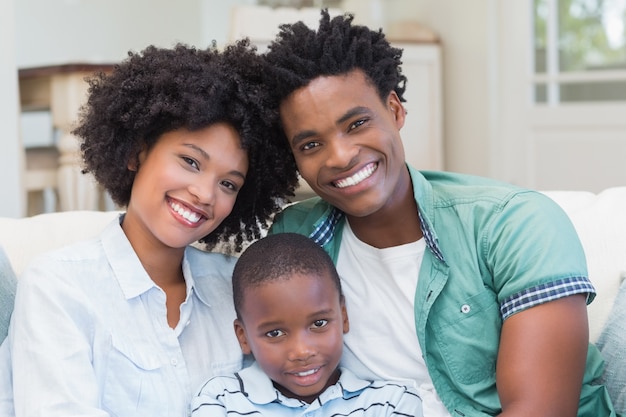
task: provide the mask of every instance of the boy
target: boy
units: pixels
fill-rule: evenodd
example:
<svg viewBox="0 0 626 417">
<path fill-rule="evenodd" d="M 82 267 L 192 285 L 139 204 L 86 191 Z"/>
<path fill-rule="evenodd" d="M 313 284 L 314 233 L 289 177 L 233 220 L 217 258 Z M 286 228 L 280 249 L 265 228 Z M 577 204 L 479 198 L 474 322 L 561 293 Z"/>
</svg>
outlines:
<svg viewBox="0 0 626 417">
<path fill-rule="evenodd" d="M 339 277 L 329 256 L 315 243 L 302 235 L 287 233 L 267 237 L 251 244 L 238 261 L 233 272 L 233 295 L 237 317 L 234 323 L 235 332 L 243 352 L 254 356 L 256 363 L 232 376 L 216 377 L 208 381 L 192 401 L 192 413 L 193 417 L 227 415 L 299 416 L 308 413 L 324 416 L 342 415 L 359 416 L 421 416 L 421 401 L 417 393 L 401 384 L 387 382 L 362 380 L 346 369 L 338 367 L 342 352 L 344 333 L 348 332 L 349 324 Z"/>
<path fill-rule="evenodd" d="M 300 22 L 284 26 L 266 54 L 268 82 L 284 134 L 280 140 L 290 147 L 300 175 L 320 197 L 289 206 L 275 220 L 271 233 L 297 232 L 313 239 L 330 254 L 341 277 L 347 303 L 355 331 L 346 334 L 343 364 L 363 377 L 415 381 L 428 417 L 471 416 L 614 416 L 604 388 L 591 382 L 602 373 L 602 360 L 594 346 L 589 351 L 586 304 L 596 293 L 588 278 L 584 253 L 573 225 L 557 204 L 542 194 L 487 179 L 445 172 L 421 172 L 406 165 L 400 132 L 406 117 L 403 95 L 406 78 L 401 69 L 401 50 L 390 46 L 382 32 L 352 24 L 352 15 L 332 18 L 324 11 L 317 31 Z"/>
</svg>

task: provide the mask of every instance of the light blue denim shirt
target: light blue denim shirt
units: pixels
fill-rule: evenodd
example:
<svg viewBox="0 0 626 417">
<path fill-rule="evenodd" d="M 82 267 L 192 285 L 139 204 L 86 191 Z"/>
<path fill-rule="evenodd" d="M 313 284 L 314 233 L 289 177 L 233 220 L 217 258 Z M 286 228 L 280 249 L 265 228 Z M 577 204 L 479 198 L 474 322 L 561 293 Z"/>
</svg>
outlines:
<svg viewBox="0 0 626 417">
<path fill-rule="evenodd" d="M 356 416 L 365 417 L 406 416 L 419 417 L 423 416 L 421 399 L 414 389 L 394 382 L 378 381 L 369 381 L 361 379 L 345 368 L 341 368 L 341 375 L 338 382 L 324 390 L 316 400 L 309 404 L 298 399 L 286 397 L 274 387 L 271 381 L 256 362 L 236 374 L 212 378 L 203 385 L 199 393 L 192 401 L 192 417 L 227 417 L 248 416 L 301 417 Z"/>
<path fill-rule="evenodd" d="M 0 247 L 0 342 L 1 344 L 7 334 L 9 321 L 13 308 L 16 286 L 17 284 L 15 275 L 11 265 L 2 247 Z"/>
<path fill-rule="evenodd" d="M 120 226 L 119 220 L 114 220 L 98 238 L 40 256 L 19 279 L 15 307 L 7 341 L 10 347 L 0 350 L 5 355 L 11 355 L 16 416 L 44 415 L 49 416 L 187 416 L 192 395 L 207 377 L 236 371 L 242 368 L 242 353 L 233 331 L 234 309 L 232 304 L 231 273 L 236 259 L 219 254 L 208 254 L 191 247 L 186 249 L 183 262 L 183 272 L 187 285 L 187 297 L 180 310 L 180 322 L 174 330 L 167 325 L 165 294 L 147 275 Z M 6 363 L 6 358 L 0 358 L 0 364 Z"/>
<path fill-rule="evenodd" d="M 584 252 L 572 223 L 560 207 L 543 194 L 484 178 L 444 172 L 421 172 L 409 167 L 421 225 L 428 250 L 425 252 L 414 297 L 416 332 L 428 371 L 438 394 L 452 416 L 479 417 L 500 414 L 501 407 L 496 387 L 496 363 L 502 323 L 510 316 L 533 306 L 573 294 L 586 294 L 589 303 L 596 293 L 588 278 Z M 304 234 L 316 240 L 337 262 L 345 215 L 318 197 L 288 207 L 276 217 L 270 233 L 293 232 Z M 597 417 L 614 415 L 604 387 L 591 383 L 601 375 L 603 362 L 596 348 L 590 344 L 584 383 L 582 389 L 579 416 Z"/>
</svg>

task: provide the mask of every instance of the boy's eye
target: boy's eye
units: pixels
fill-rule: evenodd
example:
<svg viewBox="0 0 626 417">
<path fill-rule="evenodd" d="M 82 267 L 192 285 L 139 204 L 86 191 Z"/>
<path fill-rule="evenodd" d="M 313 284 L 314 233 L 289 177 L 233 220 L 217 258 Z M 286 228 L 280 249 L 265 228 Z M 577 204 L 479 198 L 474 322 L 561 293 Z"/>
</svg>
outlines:
<svg viewBox="0 0 626 417">
<path fill-rule="evenodd" d="M 317 328 L 321 328 L 326 326 L 328 324 L 328 320 L 322 319 L 321 319 L 313 322 L 313 327 Z"/>
<path fill-rule="evenodd" d="M 280 330 L 276 329 L 277 330 L 272 330 L 266 333 L 265 335 L 270 338 L 275 338 L 285 334 L 284 333 L 284 332 Z"/>
</svg>

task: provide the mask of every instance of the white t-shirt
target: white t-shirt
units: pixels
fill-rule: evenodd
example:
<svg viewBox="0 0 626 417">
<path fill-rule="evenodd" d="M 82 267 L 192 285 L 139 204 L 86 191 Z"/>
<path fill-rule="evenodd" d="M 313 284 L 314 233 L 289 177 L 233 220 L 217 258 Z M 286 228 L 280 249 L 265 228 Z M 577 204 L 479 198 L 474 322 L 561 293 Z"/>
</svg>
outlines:
<svg viewBox="0 0 626 417">
<path fill-rule="evenodd" d="M 344 336 L 345 346 L 342 364 L 363 379 L 397 380 L 416 387 L 422 398 L 425 417 L 450 417 L 449 413 L 436 393 L 423 358 L 415 330 L 414 299 L 419 270 L 426 246 L 424 239 L 395 247 L 380 249 L 368 245 L 357 238 L 346 221 L 337 263 L 337 269 L 341 278 L 350 324 L 350 331 Z"/>
</svg>

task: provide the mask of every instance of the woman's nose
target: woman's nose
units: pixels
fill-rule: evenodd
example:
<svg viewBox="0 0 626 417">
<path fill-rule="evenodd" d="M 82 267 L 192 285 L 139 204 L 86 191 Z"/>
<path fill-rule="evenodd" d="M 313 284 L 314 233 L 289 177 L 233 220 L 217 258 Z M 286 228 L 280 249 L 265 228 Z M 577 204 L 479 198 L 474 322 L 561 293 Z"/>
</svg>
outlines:
<svg viewBox="0 0 626 417">
<path fill-rule="evenodd" d="M 215 197 L 215 188 L 209 180 L 204 182 L 198 182 L 190 184 L 188 188 L 189 192 L 193 195 L 199 204 L 208 205 L 212 205 L 214 201 Z"/>
</svg>

